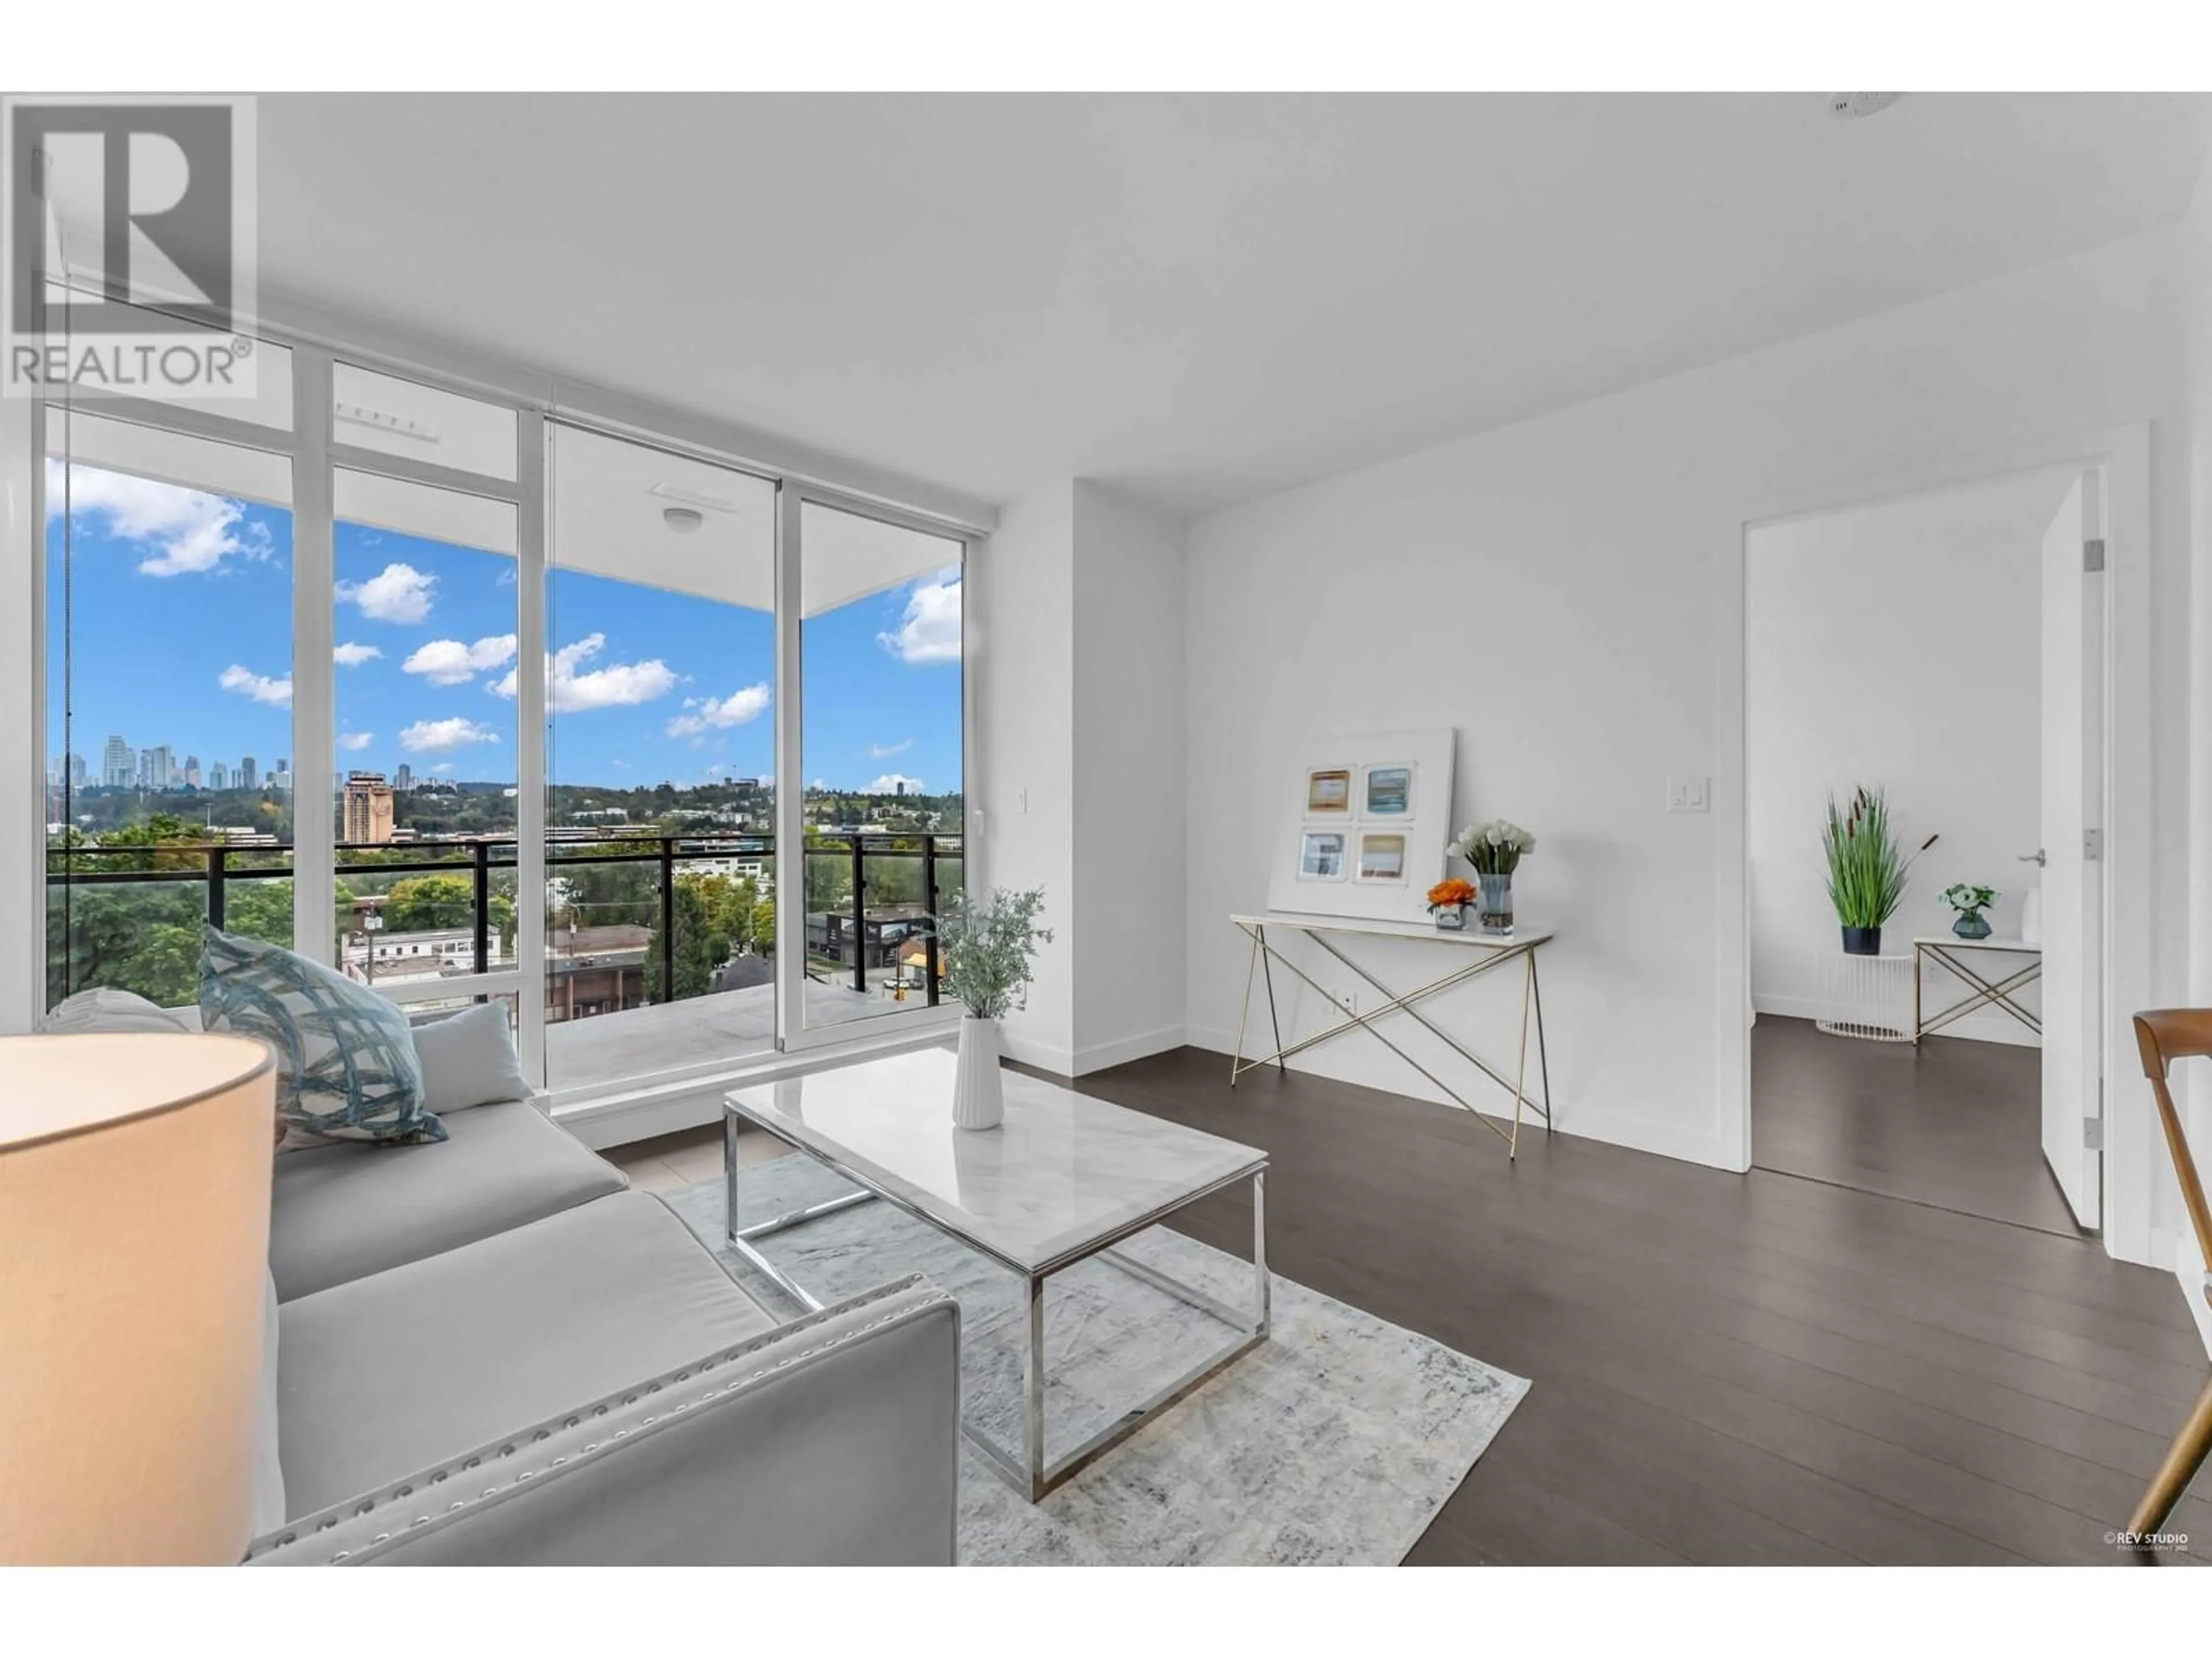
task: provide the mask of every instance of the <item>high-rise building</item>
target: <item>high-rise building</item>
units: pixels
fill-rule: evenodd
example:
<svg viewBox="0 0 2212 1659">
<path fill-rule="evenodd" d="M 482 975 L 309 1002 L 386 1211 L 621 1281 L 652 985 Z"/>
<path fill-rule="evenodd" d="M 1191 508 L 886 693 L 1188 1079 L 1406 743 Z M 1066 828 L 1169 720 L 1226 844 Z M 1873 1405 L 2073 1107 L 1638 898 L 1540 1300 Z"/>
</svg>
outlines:
<svg viewBox="0 0 2212 1659">
<path fill-rule="evenodd" d="M 68 779 L 72 789 L 82 789 L 88 786 L 88 769 L 86 757 L 81 754 L 72 753 L 68 757 Z"/>
<path fill-rule="evenodd" d="M 258 776 L 256 759 L 250 755 L 243 757 L 240 764 L 238 787 L 249 791 L 258 787 Z"/>
<path fill-rule="evenodd" d="M 198 757 L 188 755 L 185 759 L 183 774 L 184 787 L 196 790 L 201 787 L 202 779 L 200 763 Z"/>
<path fill-rule="evenodd" d="M 149 790 L 161 791 L 173 787 L 176 781 L 173 754 L 167 744 L 157 744 L 141 752 L 141 785 Z"/>
<path fill-rule="evenodd" d="M 293 785 L 292 775 L 281 760 L 276 768 L 269 774 L 264 781 L 266 787 L 272 791 L 289 792 Z"/>
<path fill-rule="evenodd" d="M 287 759 L 280 757 L 275 762 L 273 771 L 276 773 L 289 773 L 289 766 Z"/>
<path fill-rule="evenodd" d="M 212 791 L 222 791 L 229 787 L 228 769 L 224 763 L 216 761 L 210 763 L 208 774 L 208 787 Z"/>
<path fill-rule="evenodd" d="M 104 744 L 101 773 L 102 786 L 107 787 L 130 787 L 135 781 L 136 757 L 131 747 L 120 735 L 110 735 Z"/>
<path fill-rule="evenodd" d="M 341 821 L 341 840 L 352 844 L 384 844 L 392 841 L 393 827 L 393 791 L 382 774 L 369 772 L 351 772 L 343 786 Z"/>
<path fill-rule="evenodd" d="M 400 793 L 411 791 L 414 787 L 414 776 L 411 765 L 403 762 L 398 768 L 394 778 L 394 789 Z"/>
</svg>

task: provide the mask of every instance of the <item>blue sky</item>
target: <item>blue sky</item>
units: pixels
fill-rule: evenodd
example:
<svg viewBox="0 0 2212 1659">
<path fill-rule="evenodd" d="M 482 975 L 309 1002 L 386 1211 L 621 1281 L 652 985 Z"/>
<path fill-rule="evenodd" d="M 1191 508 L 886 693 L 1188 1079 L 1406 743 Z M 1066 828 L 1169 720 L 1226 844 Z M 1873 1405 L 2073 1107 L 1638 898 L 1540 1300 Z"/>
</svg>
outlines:
<svg viewBox="0 0 2212 1659">
<path fill-rule="evenodd" d="M 289 513 L 79 466 L 74 473 L 72 746 L 96 772 L 107 734 L 229 766 L 251 753 L 264 772 L 291 751 L 291 531 Z M 621 787 L 771 774 L 773 768 L 773 623 L 768 614 L 575 571 L 555 571 L 550 582 L 546 629 L 555 655 L 549 769 L 555 782 Z M 474 781 L 514 781 L 515 566 L 508 557 L 342 523 L 334 538 L 338 767 Z M 836 787 L 862 788 L 902 776 L 933 791 L 953 787 L 960 776 L 959 576 L 950 570 L 857 601 L 804 623 L 803 775 Z M 63 526 L 57 489 L 48 527 L 54 614 L 50 674 L 58 692 Z M 52 749 L 59 750 L 59 696 L 54 698 Z"/>
</svg>

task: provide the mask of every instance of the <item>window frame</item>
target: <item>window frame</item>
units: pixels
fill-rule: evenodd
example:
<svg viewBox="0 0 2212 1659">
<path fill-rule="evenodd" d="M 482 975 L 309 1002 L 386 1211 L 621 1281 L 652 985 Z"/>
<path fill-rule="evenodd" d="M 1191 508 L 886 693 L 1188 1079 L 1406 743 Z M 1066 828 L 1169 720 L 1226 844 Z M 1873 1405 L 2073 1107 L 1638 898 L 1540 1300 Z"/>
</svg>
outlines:
<svg viewBox="0 0 2212 1659">
<path fill-rule="evenodd" d="M 826 479 L 843 469 L 794 449 L 795 466 L 762 462 L 747 453 L 793 448 L 776 440 L 610 393 L 567 387 L 536 374 L 481 380 L 422 367 L 437 351 L 430 343 L 384 332 L 381 349 L 288 327 L 263 316 L 240 330 L 291 352 L 294 424 L 289 431 L 194 406 L 70 386 L 7 404 L 0 439 L 28 467 L 20 537 L 27 580 L 10 585 L 8 628 L 24 641 L 30 719 L 0 754 L 17 772 L 28 918 L 24 949 L 0 983 L 0 1017 L 18 1029 L 33 1030 L 46 1013 L 46 774 L 49 756 L 44 466 L 48 410 L 76 410 L 285 456 L 293 467 L 293 830 L 294 947 L 316 961 L 331 962 L 337 830 L 333 500 L 335 469 L 343 467 L 507 501 L 516 507 L 518 661 L 544 661 L 550 481 L 548 428 L 552 422 L 615 440 L 643 444 L 763 479 L 778 489 L 775 674 L 778 885 L 783 884 L 785 848 L 799 848 L 797 763 L 798 658 L 796 602 L 799 505 L 805 500 L 959 543 L 964 579 L 994 524 L 995 514 L 970 502 L 941 512 Z M 510 480 L 347 443 L 337 438 L 332 379 L 338 362 L 512 410 L 517 418 L 514 477 Z M 544 675 L 517 677 L 517 900 L 545 891 L 546 714 Z M 469 993 L 517 995 L 517 1045 L 528 1077 L 544 1079 L 544 930 L 520 925 L 510 963 L 465 981 Z M 777 1052 L 876 1042 L 890 1030 L 953 1024 L 958 1009 L 922 1007 L 811 1033 L 789 1014 L 781 966 L 777 981 Z M 972 883 L 980 871 L 974 635 L 963 608 L 963 875 Z M 730 1070 L 720 1061 L 554 1097 L 568 1105 Z M 803 947 L 804 907 L 789 917 Z M 789 948 L 780 906 L 778 956 Z"/>
</svg>

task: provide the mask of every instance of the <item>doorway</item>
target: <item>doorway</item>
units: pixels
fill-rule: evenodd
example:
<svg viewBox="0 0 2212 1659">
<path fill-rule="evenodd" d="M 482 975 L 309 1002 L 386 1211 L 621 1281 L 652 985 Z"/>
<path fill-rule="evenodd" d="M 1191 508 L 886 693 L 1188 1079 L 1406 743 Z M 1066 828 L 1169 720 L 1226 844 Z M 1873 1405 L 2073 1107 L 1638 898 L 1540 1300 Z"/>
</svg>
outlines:
<svg viewBox="0 0 2212 1659">
<path fill-rule="evenodd" d="M 2097 1230 L 2104 1221 L 2105 911 L 2100 842 L 2107 817 L 2104 470 L 2059 464 L 1754 524 L 1745 544 L 1745 849 L 1750 1004 L 1750 1160 L 1756 1167 L 2066 1235 Z M 1879 841 L 1891 846 L 1902 878 L 1869 909 L 1852 896 L 1868 872 L 1832 866 Z"/>
</svg>

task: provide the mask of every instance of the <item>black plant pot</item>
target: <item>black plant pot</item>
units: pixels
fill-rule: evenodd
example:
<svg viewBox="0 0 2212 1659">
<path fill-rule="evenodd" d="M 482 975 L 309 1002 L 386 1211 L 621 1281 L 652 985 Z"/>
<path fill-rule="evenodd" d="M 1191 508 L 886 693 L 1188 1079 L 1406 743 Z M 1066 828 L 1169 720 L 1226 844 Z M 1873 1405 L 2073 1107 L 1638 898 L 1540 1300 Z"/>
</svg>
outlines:
<svg viewBox="0 0 2212 1659">
<path fill-rule="evenodd" d="M 1843 951 L 1847 955 L 1878 957 L 1881 953 L 1881 930 L 1880 927 L 1843 927 L 1841 930 Z"/>
</svg>

